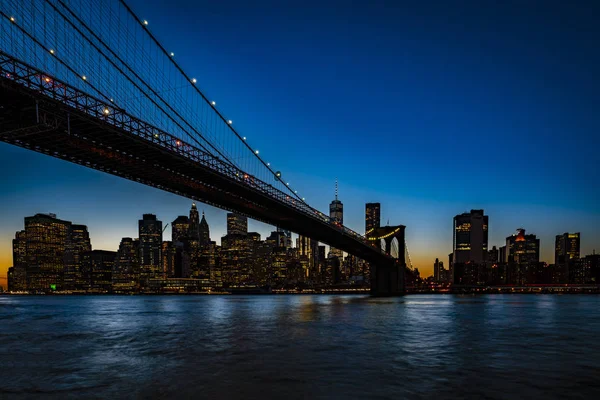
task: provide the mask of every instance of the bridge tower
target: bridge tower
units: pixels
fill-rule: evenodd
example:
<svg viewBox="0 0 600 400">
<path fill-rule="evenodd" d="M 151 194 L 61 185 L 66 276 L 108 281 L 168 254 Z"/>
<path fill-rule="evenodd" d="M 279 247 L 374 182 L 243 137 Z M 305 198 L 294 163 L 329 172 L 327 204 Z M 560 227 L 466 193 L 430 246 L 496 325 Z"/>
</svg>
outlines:
<svg viewBox="0 0 600 400">
<path fill-rule="evenodd" d="M 405 270 L 406 266 L 405 251 L 405 226 L 399 225 L 397 226 L 375 227 L 366 232 L 366 237 L 375 247 L 380 246 L 383 251 L 392 257 L 388 262 L 382 262 L 375 265 L 371 265 L 371 273 L 370 277 L 371 285 L 371 294 L 375 296 L 393 296 L 405 294 Z"/>
</svg>

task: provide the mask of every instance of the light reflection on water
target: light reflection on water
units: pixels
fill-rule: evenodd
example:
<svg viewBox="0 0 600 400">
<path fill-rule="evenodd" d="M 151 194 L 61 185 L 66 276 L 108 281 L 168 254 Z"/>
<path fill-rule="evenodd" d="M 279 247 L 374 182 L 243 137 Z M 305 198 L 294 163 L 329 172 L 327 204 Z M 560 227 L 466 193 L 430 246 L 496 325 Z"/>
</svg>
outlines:
<svg viewBox="0 0 600 400">
<path fill-rule="evenodd" d="M 472 296 L 428 295 L 381 299 L 358 296 L 172 296 L 0 297 L 0 398 L 54 397 L 183 398 L 409 398 L 590 398 L 600 395 L 600 296 L 504 295 Z"/>
</svg>

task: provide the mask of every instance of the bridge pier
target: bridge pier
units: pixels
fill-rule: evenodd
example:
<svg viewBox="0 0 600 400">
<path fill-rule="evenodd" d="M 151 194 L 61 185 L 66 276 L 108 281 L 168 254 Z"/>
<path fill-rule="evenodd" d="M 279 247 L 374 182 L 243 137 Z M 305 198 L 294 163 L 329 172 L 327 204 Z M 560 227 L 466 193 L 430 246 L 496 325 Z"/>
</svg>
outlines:
<svg viewBox="0 0 600 400">
<path fill-rule="evenodd" d="M 405 276 L 404 265 L 399 262 L 394 262 L 389 264 L 380 264 L 371 266 L 371 287 L 370 294 L 373 296 L 383 297 L 384 296 L 399 296 L 405 294 Z"/>
</svg>

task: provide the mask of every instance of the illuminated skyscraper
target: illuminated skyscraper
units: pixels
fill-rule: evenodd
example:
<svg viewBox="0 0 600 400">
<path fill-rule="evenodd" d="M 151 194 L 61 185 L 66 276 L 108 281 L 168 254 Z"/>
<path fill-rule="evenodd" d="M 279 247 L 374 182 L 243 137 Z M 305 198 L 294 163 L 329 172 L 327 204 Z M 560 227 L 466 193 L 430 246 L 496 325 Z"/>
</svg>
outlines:
<svg viewBox="0 0 600 400">
<path fill-rule="evenodd" d="M 479 264 L 483 263 L 487 259 L 488 241 L 488 216 L 484 215 L 484 210 L 471 210 L 471 212 L 454 216 L 453 233 L 453 264 L 471 262 Z"/>
<path fill-rule="evenodd" d="M 312 279 L 316 278 L 316 271 L 318 271 L 318 242 L 309 238 L 305 236 L 299 235 L 297 239 L 297 245 L 298 255 L 300 262 L 304 269 L 304 273 L 305 277 Z"/>
<path fill-rule="evenodd" d="M 203 211 L 199 227 L 199 239 L 201 246 L 207 246 L 210 242 L 210 233 L 209 226 L 205 217 L 205 215 Z"/>
<path fill-rule="evenodd" d="M 247 234 L 248 230 L 248 224 L 247 217 L 241 215 L 236 213 L 227 213 L 227 235 L 243 235 Z"/>
<path fill-rule="evenodd" d="M 63 281 L 65 261 L 65 257 L 71 222 L 57 219 L 55 214 L 36 214 L 34 217 L 25 217 L 26 263 L 27 285 L 29 290 L 46 292 L 63 289 Z"/>
<path fill-rule="evenodd" d="M 566 233 L 556 236 L 555 245 L 555 261 L 557 272 L 557 280 L 560 282 L 572 281 L 570 271 L 572 266 L 580 257 L 580 232 L 575 233 Z"/>
<path fill-rule="evenodd" d="M 162 222 L 157 220 L 156 216 L 152 214 L 144 214 L 142 220 L 139 220 L 139 236 L 141 276 L 143 280 L 150 278 L 158 278 L 163 277 L 163 272 L 161 268 L 162 256 L 161 258 L 162 235 Z"/>
<path fill-rule="evenodd" d="M 129 293 L 137 291 L 139 288 L 139 276 L 140 272 L 139 267 L 139 240 L 134 240 L 131 238 L 122 238 L 119 247 L 113 267 L 112 282 L 113 291 L 116 293 Z"/>
<path fill-rule="evenodd" d="M 89 234 L 86 225 L 71 225 L 65 255 L 64 285 L 65 289 L 76 290 L 87 290 L 89 282 L 86 281 L 82 273 L 82 254 L 92 250 Z"/>
<path fill-rule="evenodd" d="M 179 216 L 171 223 L 172 235 L 172 242 L 181 242 L 185 239 L 189 237 L 191 229 L 190 228 L 190 219 L 186 216 Z"/>
<path fill-rule="evenodd" d="M 531 264 L 539 262 L 540 254 L 540 240 L 533 234 L 525 235 L 525 229 L 519 228 L 516 233 L 506 238 L 507 259 L 508 263 L 521 264 Z"/>
<path fill-rule="evenodd" d="M 189 238 L 193 240 L 198 240 L 199 238 L 199 215 L 198 211 L 196 207 L 196 203 L 193 203 L 189 214 Z"/>
<path fill-rule="evenodd" d="M 334 224 L 343 225 L 343 204 L 338 198 L 338 183 L 336 178 L 335 191 L 335 198 L 330 204 L 330 218 Z M 343 257 L 343 251 L 335 248 L 330 247 L 329 257 L 338 257 L 341 261 Z"/>
<path fill-rule="evenodd" d="M 565 233 L 561 235 L 556 235 L 555 248 L 555 265 L 565 265 L 571 260 L 580 258 L 580 233 L 578 232 L 576 233 Z"/>
<path fill-rule="evenodd" d="M 365 222 L 365 234 L 375 228 L 380 228 L 380 203 L 366 203 Z"/>
<path fill-rule="evenodd" d="M 115 260 L 117 256 L 117 252 L 101 250 L 94 250 L 82 254 L 82 263 L 85 275 L 89 276 L 89 291 L 96 293 L 108 293 L 112 292 L 112 276 Z"/>
<path fill-rule="evenodd" d="M 26 244 L 26 232 L 24 231 L 17 232 L 13 241 L 13 269 L 10 277 L 8 291 L 27 291 L 26 267 L 27 263 Z"/>
<path fill-rule="evenodd" d="M 437 257 L 434 264 L 434 281 L 440 283 L 438 282 L 443 282 L 446 280 L 445 271 L 443 264 L 443 261 L 439 261 Z"/>
</svg>

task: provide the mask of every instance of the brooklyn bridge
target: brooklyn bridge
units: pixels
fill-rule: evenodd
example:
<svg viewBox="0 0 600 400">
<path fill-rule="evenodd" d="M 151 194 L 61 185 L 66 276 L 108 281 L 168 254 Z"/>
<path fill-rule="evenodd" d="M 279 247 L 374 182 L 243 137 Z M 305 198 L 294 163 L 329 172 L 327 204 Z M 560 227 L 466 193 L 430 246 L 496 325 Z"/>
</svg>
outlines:
<svg viewBox="0 0 600 400">
<path fill-rule="evenodd" d="M 404 294 L 404 272 L 408 265 L 404 226 L 375 227 L 362 235 L 345 226 L 335 213 L 326 214 L 312 207 L 286 179 L 285 174 L 270 165 L 214 100 L 200 90 L 200 80 L 185 71 L 173 52 L 153 34 L 148 22 L 139 16 L 122 0 L 99 1 L 37 0 L 27 2 L 1 0 L 0 16 L 0 140 L 7 143 L 150 186 L 243 215 L 313 239 L 367 261 L 371 266 L 371 294 L 380 296 Z"/>
</svg>

